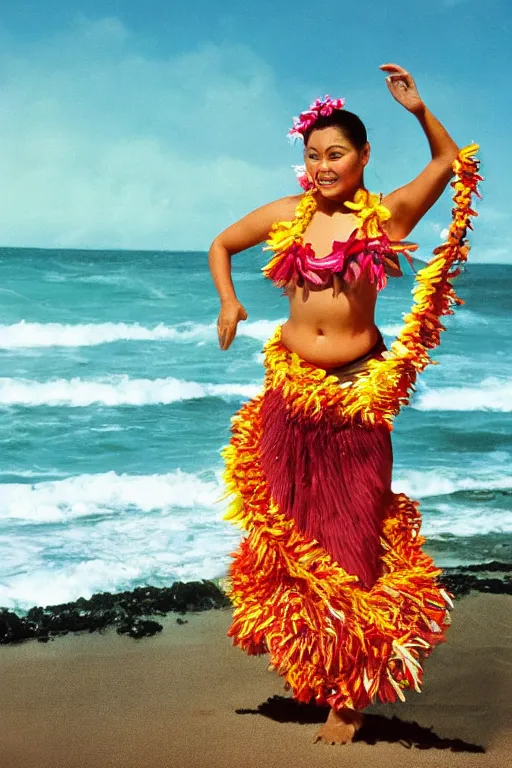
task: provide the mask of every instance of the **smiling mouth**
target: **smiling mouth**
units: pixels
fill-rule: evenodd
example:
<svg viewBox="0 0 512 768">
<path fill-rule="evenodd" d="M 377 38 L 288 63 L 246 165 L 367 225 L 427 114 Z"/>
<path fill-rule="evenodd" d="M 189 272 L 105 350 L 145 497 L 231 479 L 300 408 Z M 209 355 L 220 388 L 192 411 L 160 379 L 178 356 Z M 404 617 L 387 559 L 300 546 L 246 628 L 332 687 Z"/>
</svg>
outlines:
<svg viewBox="0 0 512 768">
<path fill-rule="evenodd" d="M 320 186 L 326 187 L 334 185 L 337 181 L 339 179 L 335 178 L 319 178 L 318 177 L 317 182 Z"/>
</svg>

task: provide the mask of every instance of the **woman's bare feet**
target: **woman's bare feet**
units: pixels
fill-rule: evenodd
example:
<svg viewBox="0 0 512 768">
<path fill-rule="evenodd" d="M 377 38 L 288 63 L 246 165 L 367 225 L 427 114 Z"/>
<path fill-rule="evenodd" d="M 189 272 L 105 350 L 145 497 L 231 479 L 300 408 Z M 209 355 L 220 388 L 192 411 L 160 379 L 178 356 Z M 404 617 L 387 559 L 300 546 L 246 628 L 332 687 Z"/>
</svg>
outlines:
<svg viewBox="0 0 512 768">
<path fill-rule="evenodd" d="M 326 722 L 317 732 L 314 741 L 323 741 L 329 744 L 345 744 L 351 742 L 357 730 L 361 729 L 364 719 L 363 714 L 354 710 L 347 708 L 337 710 L 331 709 Z"/>
</svg>

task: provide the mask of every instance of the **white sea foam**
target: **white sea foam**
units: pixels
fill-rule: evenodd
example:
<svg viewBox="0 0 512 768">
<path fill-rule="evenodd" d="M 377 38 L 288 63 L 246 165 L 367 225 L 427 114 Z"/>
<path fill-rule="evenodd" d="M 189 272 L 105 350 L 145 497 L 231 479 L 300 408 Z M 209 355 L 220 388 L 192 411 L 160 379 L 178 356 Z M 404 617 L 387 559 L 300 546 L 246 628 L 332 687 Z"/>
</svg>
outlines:
<svg viewBox="0 0 512 768">
<path fill-rule="evenodd" d="M 92 405 L 119 406 L 138 406 L 166 404 L 208 397 L 235 398 L 247 398 L 256 395 L 260 389 L 258 385 L 229 383 L 223 384 L 200 383 L 192 381 L 185 381 L 170 377 L 157 379 L 133 379 L 125 375 L 117 375 L 94 380 L 72 379 L 58 379 L 42 382 L 19 379 L 0 378 L 0 405 L 49 406 L 83 407 Z"/>
<path fill-rule="evenodd" d="M 43 469 L 39 470 L 29 469 L 22 470 L 18 469 L 12 469 L 8 470 L 4 470 L 0 471 L 0 478 L 7 476 L 11 477 L 36 478 L 40 478 L 46 476 L 51 476 L 53 479 L 57 476 L 66 476 L 66 473 L 53 469 Z"/>
<path fill-rule="evenodd" d="M 392 324 L 390 325 L 383 325 L 379 326 L 381 332 L 383 336 L 388 337 L 396 337 L 403 327 L 402 324 Z"/>
<path fill-rule="evenodd" d="M 285 321 L 285 318 L 280 318 L 276 320 L 268 320 L 246 321 L 239 323 L 237 330 L 237 334 L 241 336 L 252 338 L 262 341 L 265 341 L 272 336 L 278 325 L 282 325 Z"/>
<path fill-rule="evenodd" d="M 223 490 L 218 480 L 206 480 L 197 475 L 178 470 L 167 474 L 142 476 L 121 474 L 113 472 L 90 475 L 86 474 L 53 481 L 45 481 L 34 484 L 22 483 L 0 484 L 0 520 L 19 520 L 43 523 L 67 522 L 94 514 L 108 515 L 131 508 L 136 508 L 143 512 L 172 507 L 191 509 L 198 507 L 214 507 Z"/>
<path fill-rule="evenodd" d="M 219 477 L 211 479 L 177 470 L 169 474 L 148 476 L 119 475 L 113 472 L 96 475 L 85 475 L 33 485 L 15 484 L 0 486 L 0 518 L 17 527 L 14 534 L 0 537 L 0 605 L 23 611 L 33 605 L 49 605 L 91 596 L 96 591 L 118 591 L 146 584 L 166 587 L 174 581 L 218 577 L 226 572 L 230 554 L 241 538 L 241 532 L 221 521 L 227 502 L 218 502 L 222 490 Z"/>
<path fill-rule="evenodd" d="M 240 532 L 235 530 L 225 533 L 225 525 L 218 523 L 216 532 L 211 526 L 195 532 L 181 533 L 166 528 L 164 519 L 141 520 L 133 518 L 128 525 L 123 527 L 114 519 L 95 529 L 87 527 L 59 536 L 59 544 L 67 554 L 50 568 L 43 558 L 44 553 L 55 562 L 55 536 L 41 534 L 35 547 L 25 546 L 25 542 L 17 540 L 18 551 L 24 550 L 24 560 L 17 565 L 13 563 L 7 573 L 3 570 L 0 586 L 0 604 L 17 612 L 25 611 L 35 605 L 48 606 L 75 600 L 81 597 L 88 599 L 95 593 L 107 591 L 116 592 L 133 589 L 144 585 L 167 587 L 174 582 L 217 578 L 226 575 L 231 553 L 236 547 L 241 537 Z"/>
<path fill-rule="evenodd" d="M 422 534 L 430 538 L 443 538 L 450 536 L 463 538 L 477 535 L 502 534 L 512 533 L 512 512 L 499 510 L 493 508 L 480 505 L 454 509 L 452 505 L 442 504 L 437 507 L 439 514 L 424 516 L 422 527 Z"/>
<path fill-rule="evenodd" d="M 126 340 L 131 341 L 155 341 L 188 339 L 192 333 L 188 326 L 166 326 L 162 324 L 149 328 L 137 324 L 117 323 L 88 323 L 84 324 L 36 323 L 21 321 L 17 324 L 0 326 L 0 346 L 5 349 L 11 349 L 29 347 L 50 347 L 54 346 L 69 347 L 90 346 Z"/>
<path fill-rule="evenodd" d="M 197 323 L 183 323 L 173 326 L 168 326 L 161 323 L 151 327 L 146 327 L 139 324 L 117 323 L 110 322 L 104 323 L 65 324 L 55 323 L 34 323 L 22 321 L 11 325 L 0 325 L 0 349 L 14 349 L 40 347 L 69 347 L 92 346 L 123 341 L 153 341 L 196 342 L 216 340 L 216 323 L 205 324 Z M 238 336 L 264 340 L 272 334 L 275 328 L 282 320 L 271 321 L 265 320 L 241 322 L 238 327 Z"/>
<path fill-rule="evenodd" d="M 471 467 L 466 468 L 467 475 L 463 475 L 455 469 L 440 468 L 436 469 L 417 469 L 397 470 L 393 483 L 393 491 L 397 493 L 404 493 L 416 499 L 449 495 L 461 491 L 489 491 L 508 490 L 512 489 L 512 476 L 504 469 L 510 467 L 510 457 L 503 451 L 504 457 L 499 464 L 488 469 Z"/>
<path fill-rule="evenodd" d="M 413 401 L 413 407 L 418 410 L 425 411 L 489 411 L 508 412 L 512 411 L 512 381 L 508 379 L 499 379 L 495 377 L 490 377 L 481 381 L 476 387 L 448 387 L 433 389 L 425 387 Z"/>
</svg>

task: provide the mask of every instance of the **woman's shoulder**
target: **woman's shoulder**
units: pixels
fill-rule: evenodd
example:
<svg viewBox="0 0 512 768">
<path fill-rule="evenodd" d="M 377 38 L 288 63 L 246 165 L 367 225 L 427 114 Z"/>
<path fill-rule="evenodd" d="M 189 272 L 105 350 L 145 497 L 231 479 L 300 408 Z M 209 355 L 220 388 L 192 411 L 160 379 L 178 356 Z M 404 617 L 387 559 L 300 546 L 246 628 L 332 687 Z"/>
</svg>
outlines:
<svg viewBox="0 0 512 768">
<path fill-rule="evenodd" d="M 280 198 L 270 203 L 266 206 L 271 219 L 272 218 L 274 222 L 291 220 L 294 218 L 297 207 L 303 197 L 303 194 L 295 194 Z"/>
<path fill-rule="evenodd" d="M 278 222 L 290 221 L 294 220 L 296 208 L 303 196 L 299 194 L 283 197 L 263 205 L 249 213 L 241 219 L 232 224 L 215 238 L 215 242 L 225 247 L 232 255 L 266 240 L 274 224 Z"/>
<path fill-rule="evenodd" d="M 240 223 L 261 229 L 268 233 L 273 224 L 283 221 L 290 221 L 294 219 L 297 207 L 303 197 L 301 194 L 295 195 L 295 194 L 280 198 L 265 204 L 254 210 L 242 219 Z"/>
</svg>

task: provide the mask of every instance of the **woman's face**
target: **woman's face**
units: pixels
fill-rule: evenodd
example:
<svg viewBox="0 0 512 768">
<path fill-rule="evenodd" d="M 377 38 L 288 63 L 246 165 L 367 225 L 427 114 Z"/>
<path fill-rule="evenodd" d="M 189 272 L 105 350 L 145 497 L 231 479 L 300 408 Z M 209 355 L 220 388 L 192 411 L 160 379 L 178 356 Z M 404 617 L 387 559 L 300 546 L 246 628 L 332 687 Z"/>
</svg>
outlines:
<svg viewBox="0 0 512 768">
<path fill-rule="evenodd" d="M 353 195 L 362 184 L 362 177 L 364 168 L 368 162 L 370 150 L 369 143 L 360 151 L 347 139 L 339 128 L 332 126 L 315 130 L 310 135 L 305 151 L 305 160 L 306 172 L 317 190 L 326 198 L 335 200 L 339 198 L 346 198 Z"/>
</svg>

